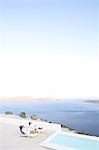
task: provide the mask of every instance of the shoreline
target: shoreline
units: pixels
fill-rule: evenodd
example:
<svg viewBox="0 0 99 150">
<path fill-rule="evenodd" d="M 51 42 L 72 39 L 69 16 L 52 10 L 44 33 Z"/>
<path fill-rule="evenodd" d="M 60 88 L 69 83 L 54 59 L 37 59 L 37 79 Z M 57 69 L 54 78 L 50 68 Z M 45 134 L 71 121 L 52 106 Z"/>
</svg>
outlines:
<svg viewBox="0 0 99 150">
<path fill-rule="evenodd" d="M 26 121 L 35 121 L 33 122 L 38 121 L 42 123 L 55 124 L 57 124 L 61 126 L 62 131 L 73 133 L 81 135 L 84 135 L 94 137 L 99 137 L 99 136 L 89 134 L 85 132 L 81 131 L 79 131 L 75 130 L 64 124 L 60 124 L 53 122 L 47 121 L 49 120 L 45 120 L 42 118 L 40 118 L 36 115 L 32 115 L 37 118 L 35 119 L 31 119 L 31 117 L 27 116 L 25 118 L 20 116 L 21 113 L 20 111 L 20 114 L 12 114 L 14 113 L 10 114 L 6 114 L 6 112 L 3 113 L 0 113 L 0 117 L 8 118 L 12 118 L 22 120 L 22 119 Z M 8 112 L 12 113 L 10 111 L 6 111 Z"/>
<path fill-rule="evenodd" d="M 29 114 L 27 110 L 25 111 L 24 109 L 20 109 L 19 111 L 14 111 L 14 109 L 10 109 L 10 107 L 7 109 L 7 106 L 6 108 L 5 106 L 6 109 L 3 110 L 2 108 L 1 111 L 2 109 L 1 113 L 5 113 L 5 111 L 9 111 L 13 113 L 11 114 L 17 114 L 18 116 L 21 111 L 22 113 L 22 110 L 25 112 L 27 117 L 29 118 L 32 116 L 30 115 L 35 115 L 40 118 L 40 119 L 44 121 L 45 120 L 47 122 L 56 123 L 60 123 L 63 128 L 65 127 L 66 129 L 66 127 L 70 129 L 70 130 L 74 130 L 76 132 L 80 134 L 83 134 L 93 136 L 99 136 L 98 132 L 97 131 L 99 130 L 97 130 L 94 132 L 90 130 L 89 129 L 87 133 L 87 130 L 82 130 L 81 129 L 79 125 L 79 128 L 74 129 L 72 125 L 71 128 L 68 124 L 68 122 L 63 122 L 63 123 L 56 120 L 57 119 L 53 120 L 54 119 L 51 120 L 45 117 L 45 119 L 43 119 L 42 114 L 40 117 L 40 114 L 37 114 L 33 111 L 34 112 Z M 26 101 L 27 105 L 29 102 L 31 105 L 32 102 L 36 104 L 36 105 L 38 109 L 38 103 L 41 103 L 43 106 L 43 102 L 38 100 L 33 100 L 35 99 L 31 100 L 31 98 L 28 102 L 28 100 L 24 101 L 19 101 L 21 102 L 17 101 L 16 100 L 17 99 L 14 99 L 15 101 L 12 102 L 13 101 L 8 102 L 8 100 L 6 103 L 3 101 L 2 100 L 1 105 L 1 106 L 5 105 L 3 106 L 7 105 L 10 106 L 10 102 L 11 103 L 16 107 L 15 102 L 17 104 L 16 102 L 18 102 L 18 106 L 19 104 L 20 106 L 20 102 L 23 103 L 23 105 Z M 61 103 L 59 101 L 55 101 L 52 103 L 56 102 L 54 103 L 59 103 L 57 102 Z M 49 105 L 51 101 L 52 102 L 51 100 L 49 103 Z M 2 105 L 3 102 L 5 103 L 3 104 Z M 87 125 L 85 128 L 86 129 Z M 60 115 L 60 112 L 59 113 Z"/>
</svg>

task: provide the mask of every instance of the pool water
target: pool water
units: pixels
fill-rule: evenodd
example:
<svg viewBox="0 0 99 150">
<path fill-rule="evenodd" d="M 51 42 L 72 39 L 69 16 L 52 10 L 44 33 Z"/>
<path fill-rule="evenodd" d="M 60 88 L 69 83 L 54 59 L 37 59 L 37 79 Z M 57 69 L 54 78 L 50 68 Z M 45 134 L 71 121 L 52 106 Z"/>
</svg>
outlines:
<svg viewBox="0 0 99 150">
<path fill-rule="evenodd" d="M 99 150 L 99 140 L 95 140 L 86 138 L 73 136 L 69 135 L 65 135 L 60 133 L 61 134 L 57 134 L 50 142 L 52 144 L 56 144 L 67 147 L 72 148 L 76 150 Z"/>
</svg>

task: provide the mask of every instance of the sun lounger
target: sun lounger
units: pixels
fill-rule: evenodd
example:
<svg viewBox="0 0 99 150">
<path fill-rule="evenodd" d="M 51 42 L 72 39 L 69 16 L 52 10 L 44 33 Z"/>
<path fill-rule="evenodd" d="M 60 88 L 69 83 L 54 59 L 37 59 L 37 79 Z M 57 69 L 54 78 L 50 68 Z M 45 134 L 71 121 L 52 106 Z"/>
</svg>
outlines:
<svg viewBox="0 0 99 150">
<path fill-rule="evenodd" d="M 33 130 L 30 130 L 30 128 L 27 128 L 23 126 L 20 126 L 19 128 L 21 133 L 25 136 L 28 137 L 34 137 L 38 134 Z"/>
<path fill-rule="evenodd" d="M 44 133 L 45 132 L 45 128 L 41 127 L 37 127 L 36 129 L 36 133 Z"/>
</svg>

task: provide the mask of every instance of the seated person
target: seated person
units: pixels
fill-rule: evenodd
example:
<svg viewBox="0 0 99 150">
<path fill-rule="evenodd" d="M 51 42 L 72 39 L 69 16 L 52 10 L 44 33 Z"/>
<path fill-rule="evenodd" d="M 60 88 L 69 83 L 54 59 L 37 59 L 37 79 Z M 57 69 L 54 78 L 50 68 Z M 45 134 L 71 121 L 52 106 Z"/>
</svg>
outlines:
<svg viewBox="0 0 99 150">
<path fill-rule="evenodd" d="M 31 131 L 29 132 L 38 133 L 43 133 L 45 130 L 43 127 L 31 124 L 33 123 L 31 122 L 29 122 L 29 126 Z"/>
<path fill-rule="evenodd" d="M 27 132 L 27 131 L 24 125 L 20 125 L 22 126 L 19 126 L 19 130 L 20 128 L 21 133 L 26 134 Z"/>
<path fill-rule="evenodd" d="M 31 129 L 27 128 L 23 125 L 19 126 L 19 128 L 22 134 L 27 135 L 25 136 L 30 137 L 37 134 L 34 133 L 37 133 L 33 130 L 29 130 Z"/>
<path fill-rule="evenodd" d="M 29 125 L 30 133 L 36 133 L 35 130 L 36 132 L 35 128 L 36 127 L 32 125 L 32 122 L 29 122 Z"/>
</svg>

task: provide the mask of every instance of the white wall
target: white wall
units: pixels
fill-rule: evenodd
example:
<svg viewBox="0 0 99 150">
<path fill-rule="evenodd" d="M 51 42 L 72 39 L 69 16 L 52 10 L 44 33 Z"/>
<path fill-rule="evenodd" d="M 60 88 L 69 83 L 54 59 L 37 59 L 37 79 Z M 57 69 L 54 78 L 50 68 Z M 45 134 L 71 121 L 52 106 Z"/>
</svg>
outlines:
<svg viewBox="0 0 99 150">
<path fill-rule="evenodd" d="M 5 115 L 1 116 L 0 117 L 0 123 L 4 123 L 16 125 L 18 126 L 23 125 L 28 126 L 29 121 L 32 122 L 33 125 L 35 125 L 45 128 L 46 130 L 59 131 L 61 130 L 61 125 L 59 124 L 50 123 L 41 121 L 37 121 L 26 118 L 24 119 L 23 117 L 22 119 L 17 117 L 18 116 L 9 115 L 8 117 Z"/>
</svg>

